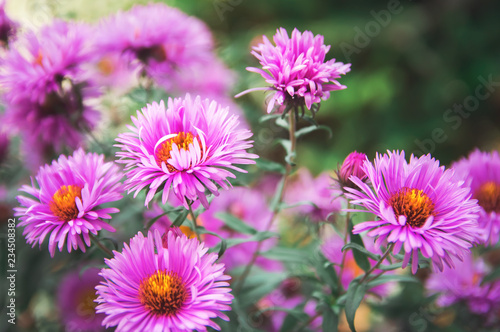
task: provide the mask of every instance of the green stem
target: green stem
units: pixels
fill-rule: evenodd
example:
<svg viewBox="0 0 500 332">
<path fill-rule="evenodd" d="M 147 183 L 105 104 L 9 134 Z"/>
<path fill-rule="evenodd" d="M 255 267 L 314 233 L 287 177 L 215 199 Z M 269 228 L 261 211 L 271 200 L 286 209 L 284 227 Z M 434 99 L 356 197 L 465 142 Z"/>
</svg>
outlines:
<svg viewBox="0 0 500 332">
<path fill-rule="evenodd" d="M 188 203 L 189 209 L 189 215 L 191 216 L 193 223 L 194 231 L 199 242 L 201 242 L 201 239 L 199 233 L 196 216 L 192 208 L 193 201 Z"/>
<path fill-rule="evenodd" d="M 276 215 L 280 210 L 281 203 L 283 199 L 284 194 L 287 184 L 289 176 L 292 170 L 292 166 L 295 152 L 296 142 L 295 132 L 296 128 L 295 119 L 297 113 L 297 109 L 295 107 L 292 113 L 289 114 L 289 133 L 291 144 L 291 152 L 292 156 L 290 159 L 291 163 L 287 163 L 286 168 L 285 174 L 283 175 L 284 183 L 278 195 L 278 199 L 277 203 L 273 209 L 270 217 L 265 229 L 265 231 L 269 231 L 271 228 Z M 254 252 L 250 261 L 246 266 L 243 272 L 240 277 L 239 281 L 235 289 L 235 293 L 239 293 L 243 287 L 246 280 L 260 252 L 264 240 L 259 240 L 255 251 Z"/>
<path fill-rule="evenodd" d="M 340 267 L 339 275 L 338 280 L 338 285 L 339 289 L 343 289 L 341 279 L 342 281 L 342 276 L 344 271 L 344 267 L 347 253 L 348 250 L 344 250 Z M 347 244 L 349 235 L 350 214 L 350 212 L 346 212 L 346 221 L 344 239 L 344 246 Z M 350 207 L 350 203 L 348 202 L 347 208 L 349 209 Z"/>
<path fill-rule="evenodd" d="M 387 249 L 383 255 L 375 265 L 368 271 L 366 273 L 360 281 L 360 284 L 364 282 L 380 265 L 389 255 L 394 246 L 394 243 L 390 243 Z M 382 275 L 380 274 L 375 277 Z M 384 270 L 382 274 L 385 272 Z"/>
<path fill-rule="evenodd" d="M 114 255 L 111 250 L 110 250 L 102 244 L 98 238 L 94 235 L 90 233 L 89 234 L 91 241 L 95 243 L 101 250 L 102 251 L 106 254 L 111 258 L 115 256 Z"/>
</svg>

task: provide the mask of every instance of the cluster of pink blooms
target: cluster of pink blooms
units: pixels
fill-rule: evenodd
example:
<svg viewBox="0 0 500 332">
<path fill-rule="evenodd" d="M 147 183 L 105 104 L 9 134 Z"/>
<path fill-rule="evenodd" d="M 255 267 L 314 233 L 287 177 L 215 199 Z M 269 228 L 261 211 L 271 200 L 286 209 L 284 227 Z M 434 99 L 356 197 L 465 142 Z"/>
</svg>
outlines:
<svg viewBox="0 0 500 332">
<path fill-rule="evenodd" d="M 63 278 L 57 296 L 63 322 L 67 330 L 166 331 L 220 330 L 234 299 L 230 274 L 239 275 L 240 287 L 254 264 L 262 273 L 282 276 L 278 286 L 251 306 L 265 319 L 259 326 L 271 331 L 280 331 L 289 311 L 300 310 L 310 316 L 309 328 L 318 332 L 324 319 L 318 313 L 319 299 L 311 296 L 298 278 L 290 277 L 287 263 L 269 258 L 281 241 L 275 235 L 283 225 L 272 224 L 274 219 L 299 219 L 318 230 L 317 253 L 338 277 L 338 289 L 347 290 L 349 285 L 370 276 L 372 281 L 383 274 L 393 275 L 386 258 L 415 273 L 427 261 L 434 267 L 426 286 L 430 294 L 439 293 L 437 304 L 443 307 L 464 302 L 472 312 L 493 321 L 492 313 L 500 310 L 500 281 L 485 279 L 492 268 L 470 251 L 476 246 L 496 246 L 500 236 L 500 154 L 475 151 L 447 169 L 429 154 L 407 159 L 404 151 L 388 151 L 371 161 L 362 153 L 352 152 L 336 172 L 313 175 L 306 169 L 300 169 L 288 179 L 291 167 L 286 171 L 276 206 L 270 207 L 269 190 L 274 181 L 233 188 L 236 174 L 247 173 L 259 156 L 248 151 L 253 148 L 252 133 L 240 119 L 229 94 L 235 76 L 216 56 L 212 34 L 202 21 L 162 4 L 139 6 L 104 19 L 96 26 L 59 21 L 13 39 L 17 26 L 5 16 L 2 3 L 0 7 L 0 43 L 7 46 L 0 73 L 1 94 L 6 106 L 0 130 L 0 164 L 8 157 L 9 135 L 21 135 L 24 152 L 39 168 L 30 185 L 22 185 L 15 213 L 28 245 L 47 244 L 51 258 L 59 251 L 85 250 L 93 244 L 107 250 L 99 240 L 102 232 L 124 231 L 110 222 L 119 213 L 126 193 L 148 208 L 143 214 L 145 232 L 138 232 L 105 260 L 106 268 L 74 269 Z M 252 52 L 263 67 L 246 69 L 261 74 L 269 86 L 245 91 L 262 90 L 271 91 L 266 111 L 284 112 L 306 108 L 316 113 L 322 100 L 330 98 L 330 92 L 347 88 L 336 80 L 350 71 L 350 65 L 325 58 L 330 48 L 322 36 L 294 29 L 291 36 L 281 27 L 271 43 L 267 37 Z M 85 138 L 99 123 L 100 115 L 92 100 L 100 97 L 102 84 L 113 86 L 135 74 L 148 90 L 153 83 L 173 96 L 165 101 L 152 101 L 136 112 L 127 128 L 116 136 L 116 161 L 105 161 L 105 155 L 86 151 Z M 358 245 L 372 254 L 367 260 L 373 270 L 362 269 L 353 252 L 343 248 L 354 237 L 363 239 Z M 365 298 L 384 298 L 394 289 L 391 284 L 370 284 Z M 355 223 L 350 234 L 350 213 L 368 213 L 367 221 Z M 176 217 L 183 214 L 192 226 L 174 227 Z M 346 219 L 344 238 L 333 232 Z M 219 257 L 215 250 L 222 247 L 230 239 L 226 254 Z M 244 231 L 239 231 L 227 223 L 228 214 Z M 326 293 L 334 288 L 326 285 L 321 291 Z M 84 308 L 90 317 L 76 313 Z M 298 236 L 299 247 L 308 245 Z"/>
</svg>

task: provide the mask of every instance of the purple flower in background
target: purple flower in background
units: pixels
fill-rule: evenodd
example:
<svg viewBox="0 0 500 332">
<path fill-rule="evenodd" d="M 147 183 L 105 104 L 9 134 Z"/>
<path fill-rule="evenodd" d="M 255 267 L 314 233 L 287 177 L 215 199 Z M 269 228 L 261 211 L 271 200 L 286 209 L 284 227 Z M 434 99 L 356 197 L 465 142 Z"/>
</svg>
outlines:
<svg viewBox="0 0 500 332">
<path fill-rule="evenodd" d="M 362 212 L 370 212 L 378 216 L 379 220 L 363 222 L 354 226 L 353 233 L 358 234 L 368 230 L 368 236 L 377 237 L 375 244 L 378 248 L 383 242 L 394 243 L 393 253 L 397 254 L 404 245 L 403 269 L 407 264 L 412 257 L 412 272 L 415 273 L 418 267 L 418 255 L 420 251 L 425 258 L 432 258 L 433 265 L 443 271 L 443 262 L 450 267 L 454 266 L 451 256 L 461 258 L 469 252 L 469 248 L 478 241 L 477 235 L 479 207 L 476 200 L 472 199 L 470 189 L 457 180 L 452 170 L 445 170 L 444 166 L 439 166 L 439 162 L 429 155 L 417 158 L 412 155 L 408 164 L 404 152 L 389 152 L 384 155 L 377 154 L 374 164 L 366 160 L 362 168 L 372 185 L 372 189 L 355 175 L 349 179 L 360 189 L 346 188 L 348 197 L 352 204 L 364 207 L 368 210 L 352 210 Z"/>
<path fill-rule="evenodd" d="M 262 69 L 250 67 L 246 70 L 261 74 L 266 81 L 272 86 L 246 90 L 235 97 L 238 97 L 248 92 L 259 90 L 270 90 L 274 92 L 268 103 L 267 112 L 270 113 L 276 105 L 279 105 L 278 111 L 283 112 L 287 106 L 301 107 L 306 106 L 309 110 L 314 103 L 318 103 L 329 98 L 331 92 L 347 88 L 336 80 L 350 71 L 350 64 L 344 64 L 333 59 L 325 62 L 325 56 L 331 47 L 324 45 L 324 37 L 320 35 L 314 36 L 311 31 L 300 32 L 295 28 L 290 39 L 285 28 L 280 28 L 273 38 L 275 45 L 271 43 L 267 37 L 263 35 L 263 42 L 253 49 L 252 53 L 260 62 Z"/>
<path fill-rule="evenodd" d="M 4 47 L 8 46 L 12 39 L 15 35 L 19 27 L 17 23 L 13 21 L 6 15 L 5 8 L 5 1 L 1 1 L 0 6 L 0 47 Z"/>
<path fill-rule="evenodd" d="M 301 203 L 296 207 L 286 210 L 293 213 L 297 213 L 310 217 L 312 221 L 318 222 L 322 221 L 326 221 L 332 218 L 331 213 L 341 211 L 344 199 L 340 197 L 340 192 L 335 191 L 332 195 L 331 187 L 332 179 L 327 173 L 323 173 L 314 178 L 307 169 L 302 168 L 297 171 L 295 179 L 287 187 L 283 201 L 290 205 Z"/>
<path fill-rule="evenodd" d="M 500 157 L 497 151 L 489 152 L 483 152 L 476 150 L 471 153 L 467 159 L 464 158 L 452 165 L 458 177 L 464 180 L 466 185 L 471 187 L 473 198 L 477 199 L 478 203 L 481 208 L 478 221 L 479 227 L 483 234 L 483 239 L 485 243 L 493 246 L 499 241 L 500 229 Z"/>
<path fill-rule="evenodd" d="M 190 92 L 198 94 L 206 94 L 210 92 L 226 92 L 231 86 L 233 74 L 215 57 L 212 34 L 207 26 L 200 20 L 195 17 L 189 16 L 181 11 L 163 4 L 158 3 L 145 6 L 136 6 L 126 12 L 121 12 L 101 22 L 96 40 L 96 51 L 107 53 L 111 52 L 123 55 L 132 65 L 139 66 L 144 74 L 150 77 L 169 92 L 179 94 Z"/>
<path fill-rule="evenodd" d="M 268 209 L 265 197 L 258 191 L 242 187 L 236 187 L 221 193 L 219 197 L 211 203 L 210 207 L 203 213 L 199 215 L 200 224 L 208 230 L 216 233 L 226 239 L 241 238 L 249 237 L 249 235 L 240 234 L 225 225 L 225 223 L 218 218 L 217 214 L 222 213 L 228 213 L 238 218 L 250 226 L 259 231 L 265 231 L 272 216 L 272 212 Z M 236 267 L 248 264 L 257 248 L 257 241 L 242 243 L 228 248 L 224 256 L 220 259 L 226 266 L 229 271 Z M 281 263 L 259 256 L 256 261 L 256 265 L 267 271 L 277 271 L 282 269 Z M 277 238 L 272 238 L 263 241 L 261 251 L 266 251 L 272 248 L 277 242 Z M 219 242 L 219 238 L 211 235 L 206 235 L 204 242 L 209 246 L 214 246 Z"/>
<path fill-rule="evenodd" d="M 20 217 L 19 227 L 25 227 L 23 234 L 26 238 L 28 243 L 34 245 L 39 242 L 40 247 L 45 238 L 49 235 L 49 251 L 53 257 L 57 246 L 61 252 L 67 237 L 67 251 L 79 248 L 85 253 L 85 245 L 90 246 L 90 234 L 96 234 L 102 228 L 114 233 L 114 228 L 100 219 L 111 219 L 110 213 L 120 212 L 115 207 L 100 208 L 99 205 L 120 200 L 122 196 L 122 186 L 120 182 L 123 175 L 119 170 L 118 166 L 111 162 L 104 162 L 104 156 L 93 153 L 85 153 L 81 148 L 72 155 L 68 157 L 61 155 L 57 161 L 53 161 L 51 165 L 41 166 L 36 178 L 37 185 L 32 181 L 32 186 L 24 185 L 19 189 L 34 197 L 18 196 L 17 198 L 22 207 L 15 208 L 15 215 Z"/>
<path fill-rule="evenodd" d="M 98 112 L 89 105 L 88 98 L 98 96 L 98 92 L 83 69 L 90 58 L 88 43 L 89 36 L 87 27 L 80 24 L 55 21 L 52 25 L 42 28 L 38 34 L 30 32 L 16 43 L 16 47 L 10 49 L 3 64 L 3 69 L 0 75 L 0 82 L 5 90 L 4 98 L 6 103 L 5 122 L 16 131 L 20 131 L 25 139 L 31 139 L 45 145 L 52 145 L 57 153 L 65 146 L 76 148 L 81 143 L 84 134 L 95 126 L 99 116 Z"/>
<path fill-rule="evenodd" d="M 236 116 L 229 116 L 227 108 L 223 108 L 216 102 L 198 97 L 193 100 L 187 94 L 185 98 L 169 99 L 166 109 L 163 101 L 150 105 L 137 112 L 137 117 L 132 117 L 133 126 L 129 126 L 130 132 L 119 134 L 117 140 L 122 151 L 117 153 L 118 162 L 125 164 L 127 179 L 125 183 L 129 193 L 135 191 L 134 198 L 144 187 L 149 187 L 145 202 L 147 206 L 157 191 L 163 190 L 162 201 L 164 205 L 171 190 L 187 209 L 190 201 L 200 200 L 204 207 L 208 209 L 208 202 L 204 192 L 207 188 L 213 195 L 218 195 L 217 185 L 225 189 L 230 187 L 227 177 L 235 177 L 229 170 L 247 172 L 234 164 L 253 164 L 258 156 L 245 151 L 252 147 L 252 141 L 248 140 L 253 134 L 247 129 L 238 129 L 238 120 Z"/>
<path fill-rule="evenodd" d="M 471 253 L 464 257 L 462 262 L 456 262 L 456 269 L 448 269 L 442 272 L 434 272 L 427 281 L 426 286 L 430 294 L 440 293 L 436 303 L 440 306 L 446 307 L 462 301 L 467 305 L 471 312 L 483 315 L 490 315 L 494 316 L 500 309 L 500 281 L 489 282 L 482 284 L 483 278 L 489 273 L 489 269 L 481 259 L 475 259 Z"/>
<path fill-rule="evenodd" d="M 105 260 L 109 268 L 102 269 L 101 276 L 106 280 L 96 287 L 99 296 L 97 300 L 97 312 L 106 314 L 103 324 L 107 327 L 117 326 L 117 331 L 207 331 L 207 326 L 220 330 L 219 326 L 210 319 L 217 317 L 228 320 L 227 316 L 221 312 L 229 310 L 232 299 L 228 281 L 230 277 L 224 274 L 224 264 L 215 263 L 218 257 L 215 253 L 207 254 L 207 249 L 195 239 L 189 239 L 185 236 L 168 232 L 167 239 L 168 249 L 164 248 L 160 233 L 156 231 L 145 236 L 140 232 L 130 241 L 130 245 L 125 244 L 122 253 L 116 252 L 114 258 Z"/>
<path fill-rule="evenodd" d="M 57 292 L 57 302 L 59 309 L 61 318 L 66 331 L 70 332 L 85 331 L 104 331 L 105 329 L 102 325 L 102 321 L 106 315 L 96 313 L 95 308 L 97 305 L 94 301 L 97 297 L 95 287 L 103 280 L 99 275 L 99 269 L 95 268 L 90 268 L 81 273 L 78 269 L 65 275 L 61 282 Z"/>
</svg>

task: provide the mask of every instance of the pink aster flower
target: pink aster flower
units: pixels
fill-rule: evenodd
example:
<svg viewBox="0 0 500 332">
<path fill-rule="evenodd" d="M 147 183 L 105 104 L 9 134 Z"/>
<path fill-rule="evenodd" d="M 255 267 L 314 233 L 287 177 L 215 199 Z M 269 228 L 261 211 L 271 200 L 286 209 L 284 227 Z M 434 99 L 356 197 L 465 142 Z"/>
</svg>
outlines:
<svg viewBox="0 0 500 332">
<path fill-rule="evenodd" d="M 122 151 L 117 153 L 118 162 L 125 164 L 127 179 L 125 183 L 128 192 L 135 191 L 134 197 L 145 187 L 150 186 L 145 202 L 147 206 L 157 191 L 163 190 L 162 201 L 165 205 L 171 189 L 185 207 L 198 198 L 206 209 L 208 204 L 205 194 L 205 189 L 218 196 L 218 186 L 228 190 L 230 184 L 227 179 L 236 177 L 228 170 L 247 172 L 233 164 L 252 164 L 257 156 L 245 151 L 252 147 L 252 141 L 246 140 L 253 135 L 249 130 L 237 128 L 239 122 L 236 116 L 229 116 L 227 108 L 223 108 L 216 102 L 198 97 L 193 100 L 187 94 L 184 99 L 169 99 L 166 109 L 163 100 L 158 105 L 156 102 L 137 112 L 137 117 L 132 117 L 133 126 L 129 126 L 130 132 L 119 134 L 117 140 Z"/>
<path fill-rule="evenodd" d="M 169 92 L 178 91 L 178 80 L 183 86 L 189 84 L 185 77 L 191 77 L 190 73 L 194 74 L 194 84 L 198 86 L 202 85 L 207 88 L 223 85 L 225 90 L 228 82 L 226 72 L 230 72 L 215 58 L 212 35 L 208 27 L 200 20 L 195 17 L 189 16 L 181 11 L 163 4 L 158 3 L 145 6 L 137 5 L 127 12 L 121 12 L 104 20 L 99 27 L 100 32 L 96 38 L 97 52 L 111 52 L 123 55 L 130 62 L 141 69 L 142 73 L 152 78 Z M 214 84 L 205 84 L 205 79 Z M 202 93 L 199 90 L 188 92 Z M 222 75 L 208 75 L 217 73 Z M 182 93 L 187 93 L 186 89 Z"/>
<path fill-rule="evenodd" d="M 493 315 L 500 310 L 500 281 L 495 281 L 482 284 L 483 278 L 490 270 L 480 258 L 475 259 L 471 253 L 464 257 L 462 262 L 456 262 L 456 269 L 448 269 L 442 272 L 434 272 L 427 281 L 427 288 L 431 294 L 440 293 L 437 299 L 437 304 L 443 307 L 447 307 L 459 302 L 464 302 L 473 313 L 484 315 Z"/>
<path fill-rule="evenodd" d="M 75 149 L 81 142 L 85 133 L 93 128 L 100 114 L 89 105 L 89 98 L 99 96 L 98 91 L 89 78 L 87 72 L 83 69 L 91 56 L 88 43 L 88 28 L 80 24 L 55 21 L 52 25 L 44 27 L 36 34 L 32 32 L 27 34 L 16 43 L 16 47 L 10 49 L 3 64 L 3 69 L 0 75 L 0 83 L 5 90 L 4 98 L 6 103 L 5 122 L 16 131 L 21 132 L 25 139 L 31 139 L 52 147 L 59 153 L 65 146 Z"/>
<path fill-rule="evenodd" d="M 332 193 L 331 187 L 332 179 L 327 173 L 323 173 L 314 178 L 307 169 L 301 168 L 296 174 L 294 181 L 290 183 L 285 192 L 284 200 L 288 205 L 299 204 L 299 206 L 286 210 L 294 213 L 298 213 L 310 217 L 312 221 L 317 222 L 331 220 L 331 214 L 334 212 L 341 212 L 342 205 L 345 200 L 340 197 L 340 192 L 336 191 Z"/>
<path fill-rule="evenodd" d="M 115 252 L 115 258 L 105 260 L 109 268 L 102 269 L 100 274 L 106 280 L 96 287 L 98 295 L 97 304 L 97 312 L 106 314 L 103 324 L 107 327 L 117 326 L 116 331 L 207 331 L 207 326 L 220 330 L 220 327 L 210 319 L 217 317 L 228 320 L 227 316 L 222 311 L 230 310 L 232 299 L 228 281 L 230 277 L 224 274 L 224 265 L 215 263 L 218 257 L 215 253 L 207 254 L 207 249 L 195 239 L 189 239 L 183 235 L 177 235 L 172 232 L 168 232 L 168 249 L 164 248 L 160 233 L 156 231 L 145 236 L 139 232 L 130 242 L 130 246 L 125 244 L 122 253 Z"/>
<path fill-rule="evenodd" d="M 104 331 L 102 324 L 105 315 L 96 313 L 95 308 L 97 305 L 94 301 L 97 297 L 95 289 L 102 279 L 99 275 L 99 269 L 95 268 L 90 268 L 81 273 L 78 269 L 65 275 L 58 288 L 57 297 L 57 302 L 59 309 L 61 318 L 66 331 L 70 332 L 89 331 Z"/>
<path fill-rule="evenodd" d="M 206 211 L 199 215 L 199 224 L 208 230 L 216 233 L 226 239 L 235 238 L 245 238 L 250 236 L 241 234 L 225 226 L 225 223 L 218 218 L 217 214 L 222 213 L 228 213 L 238 218 L 250 226 L 259 231 L 265 231 L 272 216 L 271 212 L 267 206 L 266 200 L 262 193 L 256 190 L 242 187 L 237 187 L 221 193 L 217 200 L 214 200 Z M 236 267 L 248 264 L 252 258 L 253 254 L 257 248 L 257 241 L 253 242 L 246 242 L 230 247 L 221 258 L 221 262 L 225 264 L 227 269 L 231 270 Z M 278 271 L 282 269 L 282 265 L 278 261 L 267 259 L 264 257 L 258 257 L 255 264 L 266 271 Z M 277 238 L 271 238 L 263 241 L 261 251 L 267 251 L 277 244 Z M 204 239 L 205 243 L 209 246 L 214 246 L 219 242 L 219 238 L 208 234 Z"/>
<path fill-rule="evenodd" d="M 18 226 L 25 226 L 24 233 L 28 243 L 34 245 L 39 242 L 40 247 L 45 238 L 49 235 L 49 250 L 52 257 L 57 246 L 61 252 L 67 237 L 67 251 L 79 248 L 85 253 L 85 244 L 90 247 L 90 234 L 95 234 L 102 229 L 114 232 L 114 228 L 101 219 L 111 219 L 110 213 L 115 213 L 120 211 L 114 207 L 101 208 L 99 205 L 120 200 L 122 196 L 122 186 L 120 182 L 123 175 L 119 170 L 118 166 L 111 162 L 104 162 L 104 156 L 93 153 L 85 153 L 81 148 L 68 157 L 61 155 L 57 161 L 53 161 L 51 165 L 41 166 L 36 178 L 37 185 L 32 181 L 32 186 L 23 185 L 20 189 L 33 197 L 18 196 L 17 198 L 22 207 L 15 208 L 15 215 L 19 217 L 21 221 Z"/>
<path fill-rule="evenodd" d="M 457 175 L 465 181 L 466 185 L 471 187 L 473 198 L 477 199 L 478 203 L 481 208 L 478 221 L 479 227 L 483 234 L 483 238 L 484 242 L 493 246 L 499 241 L 500 229 L 500 157 L 497 151 L 489 152 L 483 152 L 476 150 L 471 153 L 467 159 L 464 158 L 452 165 Z"/>
<path fill-rule="evenodd" d="M 417 158 L 412 155 L 408 164 L 404 152 L 389 152 L 384 155 L 377 154 L 374 164 L 366 160 L 362 168 L 371 183 L 372 188 L 354 175 L 350 179 L 360 189 L 346 188 L 349 192 L 345 195 L 351 199 L 352 204 L 364 207 L 368 210 L 352 210 L 363 212 L 370 212 L 376 215 L 380 220 L 363 222 L 354 226 L 353 232 L 357 234 L 368 230 L 368 236 L 377 238 L 375 243 L 378 248 L 384 241 L 394 244 L 393 252 L 397 254 L 404 245 L 403 269 L 407 264 L 412 256 L 412 272 L 415 273 L 418 267 L 418 259 L 419 251 L 425 258 L 431 258 L 433 263 L 439 270 L 443 270 L 443 262 L 450 267 L 454 266 L 451 257 L 456 255 L 459 259 L 469 252 L 469 248 L 477 241 L 477 222 L 479 207 L 476 200 L 471 198 L 470 188 L 464 186 L 462 181 L 456 179 L 452 170 L 445 170 L 444 166 L 439 166 L 439 162 L 429 155 Z"/>
<path fill-rule="evenodd" d="M 333 60 L 325 61 L 325 56 L 331 47 L 324 45 L 324 37 L 320 35 L 314 36 L 311 31 L 300 32 L 295 28 L 290 39 L 285 28 L 280 28 L 273 38 L 275 45 L 271 43 L 267 37 L 263 35 L 263 43 L 259 44 L 252 52 L 262 65 L 262 69 L 250 67 L 246 70 L 261 74 L 266 81 L 271 87 L 258 88 L 246 90 L 235 97 L 238 97 L 248 92 L 259 90 L 268 90 L 275 91 L 268 102 L 267 113 L 271 112 L 276 104 L 280 105 L 277 111 L 282 112 L 287 106 L 301 107 L 305 106 L 310 110 L 313 104 L 329 98 L 331 92 L 347 88 L 336 80 L 350 71 L 350 64 L 344 64 Z"/>
</svg>

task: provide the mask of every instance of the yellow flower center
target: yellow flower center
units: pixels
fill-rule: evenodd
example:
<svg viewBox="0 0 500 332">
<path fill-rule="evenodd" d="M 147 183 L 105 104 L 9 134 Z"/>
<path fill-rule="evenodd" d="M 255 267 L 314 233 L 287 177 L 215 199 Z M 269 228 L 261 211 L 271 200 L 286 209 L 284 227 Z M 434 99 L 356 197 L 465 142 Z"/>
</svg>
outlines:
<svg viewBox="0 0 500 332">
<path fill-rule="evenodd" d="M 185 284 L 183 282 L 176 272 L 157 271 L 156 273 L 147 278 L 142 281 L 139 287 L 139 297 L 142 304 L 153 313 L 159 316 L 166 316 L 175 315 L 182 307 L 188 295 Z"/>
<path fill-rule="evenodd" d="M 177 145 L 179 150 L 183 149 L 187 151 L 189 150 L 189 145 L 193 144 L 195 136 L 189 132 L 179 132 L 176 136 L 166 140 L 159 145 L 156 149 L 155 154 L 157 164 L 161 167 L 162 162 L 165 162 L 167 168 L 171 173 L 178 170 L 167 162 L 171 157 L 171 151 L 174 144 Z M 197 141 L 200 148 L 201 149 L 200 141 Z"/>
<path fill-rule="evenodd" d="M 97 66 L 99 70 L 103 75 L 108 76 L 112 74 L 115 70 L 115 66 L 111 57 L 109 56 L 104 56 L 97 64 Z"/>
<path fill-rule="evenodd" d="M 428 217 L 434 214 L 434 204 L 430 198 L 421 190 L 404 187 L 401 189 L 390 198 L 389 203 L 392 207 L 397 218 L 399 216 L 403 215 L 407 218 L 406 223 L 415 228 L 419 228 L 423 226 Z"/>
<path fill-rule="evenodd" d="M 500 184 L 491 181 L 483 184 L 476 190 L 474 194 L 474 198 L 478 200 L 478 204 L 487 212 L 495 212 L 500 213 Z"/>
<path fill-rule="evenodd" d="M 53 195 L 52 200 L 49 204 L 49 207 L 53 214 L 58 217 L 62 221 L 70 221 L 76 218 L 79 212 L 75 200 L 78 196 L 81 200 L 81 187 L 76 185 L 70 185 L 66 186 L 64 185 Z"/>
</svg>

